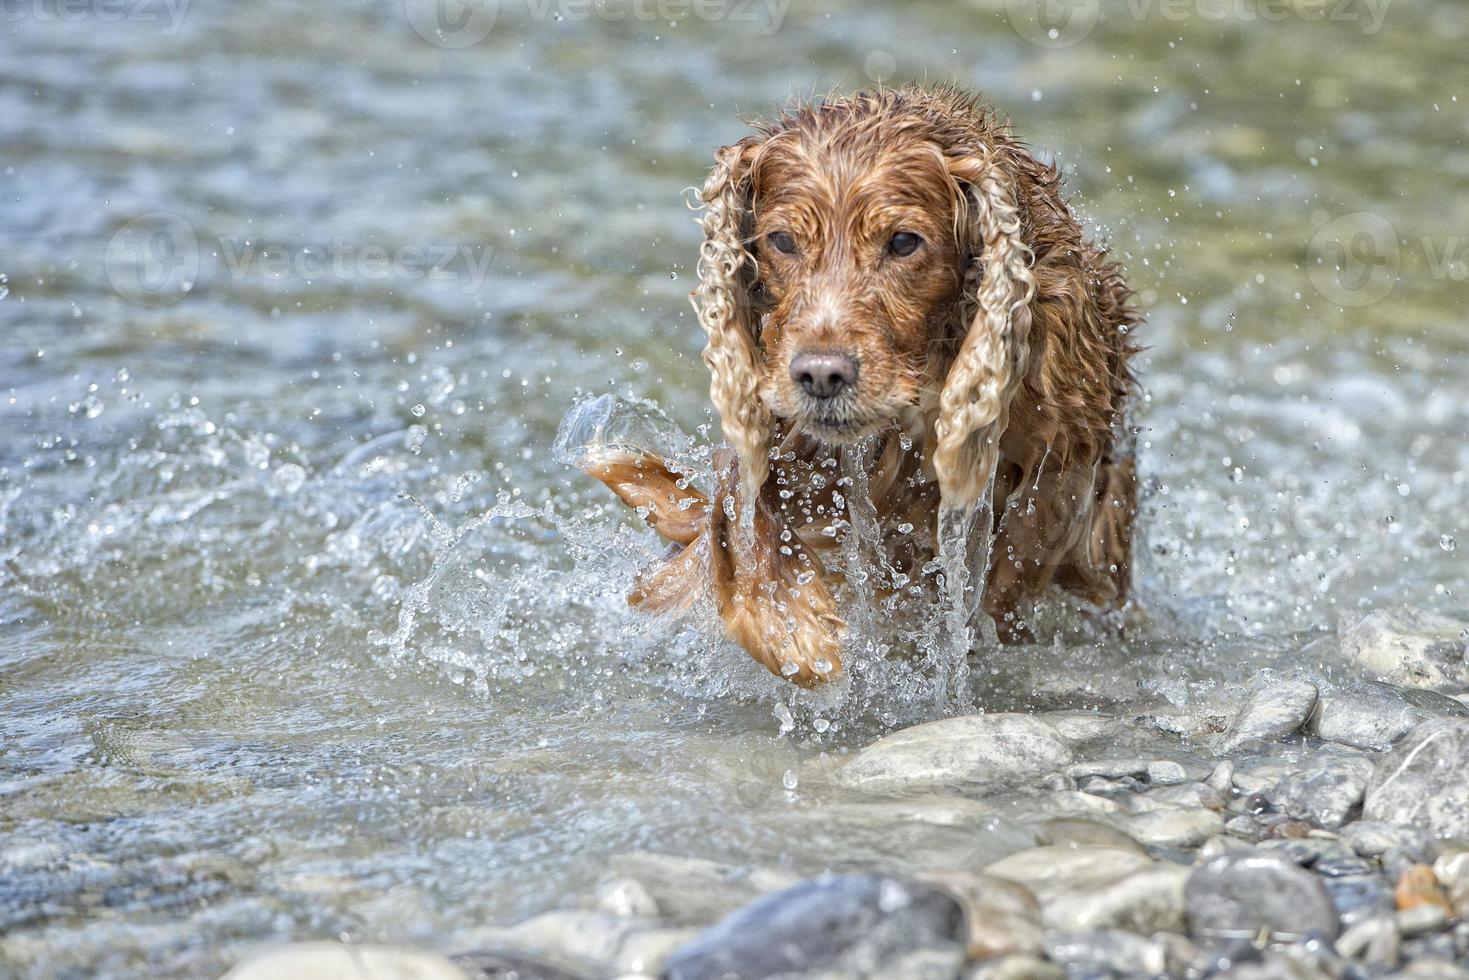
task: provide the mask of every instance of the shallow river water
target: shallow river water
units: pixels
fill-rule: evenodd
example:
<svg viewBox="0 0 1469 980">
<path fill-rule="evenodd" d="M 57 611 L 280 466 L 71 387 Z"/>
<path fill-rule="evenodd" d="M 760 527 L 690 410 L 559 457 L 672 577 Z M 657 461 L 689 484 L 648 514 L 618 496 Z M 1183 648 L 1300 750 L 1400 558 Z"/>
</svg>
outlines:
<svg viewBox="0 0 1469 980">
<path fill-rule="evenodd" d="M 1054 642 L 981 653 L 976 668 L 983 708 L 1129 711 L 1223 700 L 1262 668 L 1307 666 L 1294 651 L 1384 605 L 1462 609 L 1469 584 L 1469 403 L 1465 285 L 1469 264 L 1469 6 L 1446 2 L 1297 4 L 1267 20 L 1253 6 L 1102 4 L 1103 19 L 1042 36 L 1000 3 L 764 3 L 671 20 L 502 0 L 494 23 L 436 35 L 416 2 L 200 2 L 123 21 L 36 1 L 6 6 L 0 39 L 0 975 L 215 976 L 261 942 L 317 937 L 404 941 L 452 950 L 477 928 L 547 910 L 596 885 L 612 856 L 637 849 L 812 871 L 892 865 L 902 846 L 824 817 L 842 797 L 825 776 L 832 761 L 894 726 L 938 716 L 902 677 L 841 702 L 802 699 L 722 641 L 633 617 L 621 594 L 656 546 L 602 489 L 552 457 L 557 423 L 579 398 L 606 393 L 651 400 L 690 433 L 711 422 L 689 292 L 698 233 L 680 196 L 751 115 L 794 97 L 886 81 L 953 79 L 989 94 L 1035 147 L 1063 161 L 1076 205 L 1123 259 L 1147 317 L 1140 460 L 1146 482 L 1138 588 L 1147 619 L 1120 641 L 1058 617 Z M 1197 762 L 1208 753 L 1162 736 L 1145 750 Z"/>
</svg>

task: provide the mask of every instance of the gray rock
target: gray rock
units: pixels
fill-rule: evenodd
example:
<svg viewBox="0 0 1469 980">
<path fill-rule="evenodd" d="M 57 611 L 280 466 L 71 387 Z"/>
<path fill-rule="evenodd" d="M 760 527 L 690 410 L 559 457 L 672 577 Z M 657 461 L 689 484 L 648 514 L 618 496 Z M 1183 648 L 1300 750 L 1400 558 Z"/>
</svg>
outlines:
<svg viewBox="0 0 1469 980">
<path fill-rule="evenodd" d="M 861 751 L 841 772 L 841 780 L 849 787 L 879 793 L 931 787 L 984 785 L 1061 770 L 1072 762 L 1072 752 L 1059 731 L 1050 724 L 1024 714 L 982 714 L 943 719 L 907 728 L 884 737 Z"/>
<path fill-rule="evenodd" d="M 1118 814 L 1122 808 L 1120 804 L 1105 797 L 1084 792 L 1063 790 L 1048 795 L 1037 800 L 1027 800 L 1025 804 L 1027 810 L 1044 814 L 1052 814 L 1064 817 L 1081 818 L 1093 817 L 1102 814 Z"/>
<path fill-rule="evenodd" d="M 1152 866 L 1154 861 L 1146 855 L 1130 849 L 1110 847 L 1083 847 L 1051 846 L 1021 851 L 992 864 L 984 870 L 990 875 L 1026 886 L 1043 904 L 1069 891 L 1090 889 L 1116 881 Z"/>
<path fill-rule="evenodd" d="M 1042 919 L 1049 928 L 1067 930 L 1121 929 L 1141 934 L 1182 931 L 1184 927 L 1184 889 L 1191 872 L 1191 868 L 1169 862 L 1159 862 L 1152 867 L 1101 887 L 1064 893 L 1045 906 Z"/>
<path fill-rule="evenodd" d="M 1436 904 L 1421 904 L 1408 908 L 1399 910 L 1394 917 L 1398 928 L 1405 938 L 1413 938 L 1418 936 L 1443 930 L 1448 924 L 1449 918 L 1447 910 Z"/>
<path fill-rule="evenodd" d="M 1183 783 L 1189 779 L 1188 775 L 1182 764 L 1169 760 L 1154 760 L 1147 765 L 1146 776 L 1149 783 L 1159 786 L 1165 786 Z"/>
<path fill-rule="evenodd" d="M 1374 612 L 1342 635 L 1341 644 L 1343 654 L 1375 679 L 1410 688 L 1460 692 L 1469 689 L 1469 623 L 1420 609 L 1402 608 Z"/>
<path fill-rule="evenodd" d="M 1281 811 L 1296 819 L 1305 820 L 1322 827 L 1335 828 L 1345 823 L 1362 802 L 1366 787 L 1374 767 L 1373 761 L 1365 757 L 1325 754 L 1314 759 L 1301 770 L 1283 778 L 1265 794 L 1266 800 Z"/>
<path fill-rule="evenodd" d="M 1126 801 L 1130 812 L 1137 813 L 1163 809 L 1202 809 L 1222 811 L 1225 805 L 1223 797 L 1205 783 L 1187 782 L 1181 784 L 1159 787 L 1134 795 Z"/>
<path fill-rule="evenodd" d="M 1204 782 L 1223 797 L 1228 799 L 1233 792 L 1233 784 L 1234 764 L 1228 760 L 1223 760 L 1217 763 Z"/>
<path fill-rule="evenodd" d="M 1319 696 L 1316 685 L 1307 680 L 1296 678 L 1272 678 L 1269 682 L 1261 684 L 1250 694 L 1219 743 L 1220 751 L 1231 752 L 1248 742 L 1278 740 L 1298 731 L 1315 708 Z"/>
<path fill-rule="evenodd" d="M 1388 749 L 1417 725 L 1439 718 L 1469 717 L 1469 709 L 1454 699 L 1429 691 L 1412 690 L 1388 684 L 1362 681 L 1324 692 L 1315 712 L 1307 724 L 1307 732 L 1320 738 L 1370 750 Z"/>
<path fill-rule="evenodd" d="M 1424 863 L 1431 838 L 1421 829 L 1401 826 L 1385 822 L 1364 820 L 1354 822 L 1341 829 L 1341 839 L 1363 858 L 1377 858 L 1391 850 L 1396 850 L 1416 863 Z"/>
<path fill-rule="evenodd" d="M 1166 950 L 1161 943 L 1125 932 L 1092 930 L 1086 931 L 1053 933 L 1046 938 L 1046 951 L 1049 959 L 1066 967 L 1068 971 L 1084 976 L 1098 970 L 1127 975 L 1159 976 L 1167 969 Z"/>
<path fill-rule="evenodd" d="M 612 857 L 609 864 L 620 876 L 637 881 L 652 898 L 661 917 L 677 924 L 708 925 L 764 894 L 791 886 L 800 880 L 799 876 L 783 870 L 759 868 L 751 869 L 738 868 L 703 859 L 644 852 L 632 852 Z"/>
<path fill-rule="evenodd" d="M 1263 928 L 1282 939 L 1291 940 L 1314 934 L 1334 939 L 1339 930 L 1339 920 L 1329 896 L 1319 879 L 1284 858 L 1260 853 L 1236 856 L 1225 854 L 1192 871 L 1184 892 L 1189 932 L 1197 940 L 1253 939 Z"/>
<path fill-rule="evenodd" d="M 223 980 L 319 980 L 324 977 L 340 980 L 380 980 L 386 976 L 401 980 L 467 980 L 467 975 L 451 961 L 436 954 L 399 947 L 316 942 L 286 945 L 260 953 L 230 970 Z"/>
<path fill-rule="evenodd" d="M 1209 838 L 1222 832 L 1224 823 L 1220 813 L 1203 809 L 1161 809 L 1128 816 L 1125 825 L 1127 831 L 1140 842 L 1157 847 L 1183 848 L 1196 847 Z"/>
<path fill-rule="evenodd" d="M 1367 819 L 1421 827 L 1440 837 L 1469 838 L 1469 718 L 1428 722 L 1413 729 L 1398 745 L 1379 760 L 1367 789 L 1363 813 Z"/>
<path fill-rule="evenodd" d="M 1336 948 L 1343 956 L 1362 960 L 1372 966 L 1390 967 L 1398 964 L 1402 936 L 1392 916 L 1383 915 L 1366 919 L 1348 928 L 1337 940 Z"/>
<path fill-rule="evenodd" d="M 740 980 L 744 978 L 799 978 L 880 977 L 950 978 L 957 975 L 965 955 L 963 910 L 954 898 L 937 889 L 895 879 L 868 875 L 839 875 L 808 880 L 747 905 L 674 952 L 667 961 L 665 976 L 670 980 Z"/>
<path fill-rule="evenodd" d="M 1081 744 L 1114 735 L 1122 725 L 1116 717 L 1095 712 L 1076 710 L 1040 712 L 1037 717 L 1054 727 L 1068 743 Z"/>
</svg>

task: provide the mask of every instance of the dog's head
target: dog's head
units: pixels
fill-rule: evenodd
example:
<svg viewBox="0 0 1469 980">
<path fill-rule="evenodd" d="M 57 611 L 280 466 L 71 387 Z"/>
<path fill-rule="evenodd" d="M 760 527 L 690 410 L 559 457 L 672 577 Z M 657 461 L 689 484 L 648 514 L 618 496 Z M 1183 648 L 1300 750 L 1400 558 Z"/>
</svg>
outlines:
<svg viewBox="0 0 1469 980">
<path fill-rule="evenodd" d="M 765 479 L 773 421 L 826 443 L 848 443 L 918 414 L 934 436 L 933 461 L 946 504 L 966 507 L 976 500 L 988 479 L 1008 400 L 1021 373 L 1032 285 L 1012 175 L 1002 164 L 997 127 L 984 112 L 955 94 L 888 91 L 801 108 L 720 152 L 703 194 L 705 234 L 694 301 L 710 339 L 704 356 L 713 374 L 711 393 L 752 491 Z"/>
</svg>

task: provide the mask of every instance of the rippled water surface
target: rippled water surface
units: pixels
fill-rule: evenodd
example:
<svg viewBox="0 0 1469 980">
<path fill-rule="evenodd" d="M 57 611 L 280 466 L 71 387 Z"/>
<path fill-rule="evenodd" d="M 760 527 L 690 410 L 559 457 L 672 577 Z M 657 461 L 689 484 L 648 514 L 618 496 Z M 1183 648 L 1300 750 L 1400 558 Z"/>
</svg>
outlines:
<svg viewBox="0 0 1469 980">
<path fill-rule="evenodd" d="M 810 871 L 894 862 L 896 845 L 832 826 L 818 808 L 841 798 L 823 777 L 842 752 L 936 709 L 901 682 L 844 702 L 803 701 L 726 644 L 631 616 L 621 594 L 656 545 L 595 485 L 551 458 L 557 423 L 579 397 L 607 393 L 652 400 L 690 433 L 710 423 L 698 332 L 687 303 L 697 232 L 680 197 L 741 123 L 788 98 L 886 80 L 954 79 L 989 93 L 1037 148 L 1064 161 L 1077 205 L 1123 258 L 1147 315 L 1142 465 L 1148 483 L 1140 584 L 1148 621 L 1122 641 L 1065 626 L 1053 642 L 980 657 L 986 707 L 1130 709 L 1207 700 L 1375 607 L 1410 603 L 1462 611 L 1469 535 L 1465 288 L 1469 257 L 1469 95 L 1463 70 L 1469 7 L 1399 0 L 1370 23 L 1371 6 L 1301 3 L 1283 19 L 1206 17 L 1108 1 L 1089 35 L 1066 47 L 1035 46 L 995 2 L 755 6 L 748 20 L 538 17 L 543 5 L 503 1 L 492 31 L 465 48 L 429 44 L 397 3 L 193 3 L 178 23 L 65 18 L 39 0 L 0 19 L 0 865 L 0 974 L 216 975 L 260 941 L 339 936 L 453 948 L 476 927 L 549 909 L 605 874 L 608 856 L 639 848 Z"/>
</svg>

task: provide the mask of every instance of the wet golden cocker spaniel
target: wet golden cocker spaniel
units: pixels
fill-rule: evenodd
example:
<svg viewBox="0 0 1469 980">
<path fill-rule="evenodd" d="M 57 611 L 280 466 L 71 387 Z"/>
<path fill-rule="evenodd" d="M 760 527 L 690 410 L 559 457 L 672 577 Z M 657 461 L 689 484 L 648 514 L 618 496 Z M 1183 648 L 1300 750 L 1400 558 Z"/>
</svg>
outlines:
<svg viewBox="0 0 1469 980">
<path fill-rule="evenodd" d="M 702 191 L 704 239 L 693 300 L 705 332 L 711 391 L 730 448 L 716 455 L 718 484 L 707 498 L 655 456 L 628 450 L 591 453 L 581 463 L 677 547 L 668 559 L 642 576 L 629 601 L 652 612 L 676 609 L 708 594 L 732 637 L 772 672 L 808 686 L 840 674 L 843 622 L 821 557 L 853 532 L 873 540 L 871 573 L 858 576 L 886 595 L 925 588 L 943 526 L 955 515 L 984 514 L 967 532 L 993 541 L 981 604 L 1007 642 L 1025 638 L 1027 604 L 1055 584 L 1102 608 L 1119 608 L 1127 600 L 1137 477 L 1123 411 L 1133 391 L 1130 292 L 1104 250 L 1088 241 L 1064 200 L 1057 168 L 1035 158 L 983 102 L 949 87 L 864 93 L 796 108 L 721 151 Z"/>
</svg>

